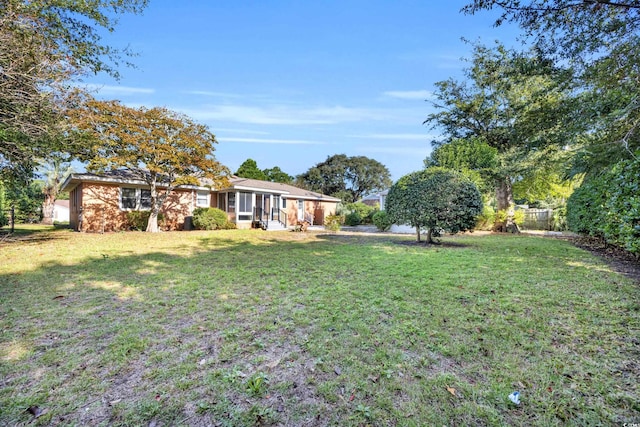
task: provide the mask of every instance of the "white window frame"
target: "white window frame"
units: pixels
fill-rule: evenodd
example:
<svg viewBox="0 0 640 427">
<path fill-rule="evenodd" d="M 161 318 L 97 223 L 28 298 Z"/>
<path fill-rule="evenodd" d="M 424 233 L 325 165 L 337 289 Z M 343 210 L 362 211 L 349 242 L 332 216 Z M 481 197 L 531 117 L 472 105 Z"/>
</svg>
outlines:
<svg viewBox="0 0 640 427">
<path fill-rule="evenodd" d="M 253 209 L 255 205 L 255 197 L 253 193 L 249 192 L 238 192 L 236 198 L 237 209 L 236 213 L 236 217 L 238 221 L 251 221 L 253 217 Z M 245 211 L 240 209 L 244 207 Z"/>
<path fill-rule="evenodd" d="M 209 207 L 210 205 L 210 193 L 207 191 L 201 190 L 197 190 L 196 193 L 196 207 Z"/>
<path fill-rule="evenodd" d="M 151 210 L 151 206 L 145 207 L 142 206 L 142 192 L 144 191 L 150 194 L 150 190 L 142 188 L 136 187 L 120 187 L 119 196 L 119 206 L 121 210 L 126 211 L 146 211 Z M 135 190 L 135 208 L 130 208 L 124 207 L 123 202 L 123 190 Z"/>
</svg>

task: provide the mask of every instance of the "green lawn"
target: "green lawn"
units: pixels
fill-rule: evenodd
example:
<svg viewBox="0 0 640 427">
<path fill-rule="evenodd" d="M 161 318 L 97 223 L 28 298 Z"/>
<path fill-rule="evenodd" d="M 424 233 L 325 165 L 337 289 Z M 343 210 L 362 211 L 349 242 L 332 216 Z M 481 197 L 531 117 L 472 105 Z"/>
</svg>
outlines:
<svg viewBox="0 0 640 427">
<path fill-rule="evenodd" d="M 443 238 L 443 246 L 416 246 L 412 236 L 301 233 L 250 231 L 84 234 L 63 230 L 37 231 L 19 233 L 19 240 L 0 242 L 0 425 L 295 425 L 401 425 L 597 425 L 640 421 L 640 290 L 638 285 L 610 270 L 604 263 L 565 241 L 525 236 L 471 235 Z M 508 395 L 517 389 L 521 394 L 520 406 L 509 401 Z"/>
</svg>

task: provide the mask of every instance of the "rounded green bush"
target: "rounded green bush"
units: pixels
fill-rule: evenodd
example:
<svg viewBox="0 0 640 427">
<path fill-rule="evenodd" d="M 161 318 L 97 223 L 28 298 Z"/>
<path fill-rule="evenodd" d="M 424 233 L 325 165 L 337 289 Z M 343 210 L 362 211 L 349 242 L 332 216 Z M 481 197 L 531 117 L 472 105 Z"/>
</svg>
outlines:
<svg viewBox="0 0 640 427">
<path fill-rule="evenodd" d="M 345 225 L 350 226 L 356 226 L 360 224 L 361 224 L 362 219 L 359 213 L 355 211 L 350 213 L 345 216 Z"/>
<path fill-rule="evenodd" d="M 389 216 L 385 211 L 377 211 L 373 216 L 373 222 L 379 231 L 384 232 L 389 230 L 393 224 L 392 220 Z"/>
<path fill-rule="evenodd" d="M 204 230 L 214 230 L 227 228 L 228 218 L 226 213 L 220 209 L 216 208 L 196 208 L 193 213 L 192 222 L 195 229 Z"/>
</svg>

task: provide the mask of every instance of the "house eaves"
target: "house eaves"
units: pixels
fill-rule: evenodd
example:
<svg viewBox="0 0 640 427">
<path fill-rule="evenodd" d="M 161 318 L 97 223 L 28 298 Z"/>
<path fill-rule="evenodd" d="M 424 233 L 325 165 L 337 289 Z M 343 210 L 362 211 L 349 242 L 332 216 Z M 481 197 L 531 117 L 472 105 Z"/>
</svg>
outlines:
<svg viewBox="0 0 640 427">
<path fill-rule="evenodd" d="M 77 174 L 71 174 L 64 182 L 61 187 L 61 191 L 71 191 L 79 184 L 83 182 L 102 183 L 106 184 L 125 185 L 148 187 L 148 183 L 142 179 L 136 178 L 122 174 L 115 174 L 101 175 L 89 173 L 79 173 Z M 180 185 L 175 187 L 177 189 L 188 189 L 210 191 L 211 189 L 207 187 L 192 185 Z M 158 183 L 158 188 L 166 188 L 166 184 Z"/>
</svg>

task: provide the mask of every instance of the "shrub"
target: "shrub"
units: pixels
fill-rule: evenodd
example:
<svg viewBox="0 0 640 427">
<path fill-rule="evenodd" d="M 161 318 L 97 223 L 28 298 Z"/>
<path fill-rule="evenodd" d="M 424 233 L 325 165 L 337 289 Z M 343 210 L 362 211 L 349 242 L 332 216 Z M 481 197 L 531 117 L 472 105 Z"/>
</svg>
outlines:
<svg viewBox="0 0 640 427">
<path fill-rule="evenodd" d="M 515 210 L 514 213 L 513 218 L 513 222 L 520 227 L 524 224 L 525 220 L 525 212 L 522 210 Z"/>
<path fill-rule="evenodd" d="M 491 230 L 496 219 L 496 213 L 493 207 L 486 204 L 483 208 L 482 213 L 478 216 L 477 220 L 476 227 L 481 230 Z"/>
<path fill-rule="evenodd" d="M 372 221 L 373 215 L 380 209 L 375 206 L 371 206 L 361 202 L 357 202 L 345 205 L 345 211 L 352 213 L 357 213 L 359 217 L 359 224 L 373 224 L 373 219 Z M 348 219 L 345 219 L 346 225 L 352 225 L 347 223 Z"/>
<path fill-rule="evenodd" d="M 227 214 L 223 211 L 221 209 L 208 207 L 210 208 L 197 208 L 193 210 L 192 222 L 195 229 L 204 230 L 209 230 L 224 229 L 227 227 L 228 219 Z"/>
<path fill-rule="evenodd" d="M 386 211 L 379 211 L 374 214 L 372 219 L 374 224 L 380 232 L 384 232 L 389 230 L 393 224 L 389 216 Z"/>
<path fill-rule="evenodd" d="M 339 215 L 330 215 L 325 218 L 325 226 L 324 224 L 325 229 L 331 231 L 336 232 L 340 230 L 340 228 L 342 221 L 342 217 Z"/>
<path fill-rule="evenodd" d="M 569 198 L 567 202 L 567 224 L 571 230 L 580 233 L 603 238 L 609 243 L 622 247 L 631 253 L 640 254 L 640 160 L 634 159 L 619 162 L 599 177 L 593 177 L 585 181 Z"/>
<path fill-rule="evenodd" d="M 129 211 L 126 215 L 126 226 L 127 230 L 142 231 L 146 230 L 149 218 L 151 211 Z M 160 212 L 158 215 L 158 223 L 162 229 L 164 219 L 164 215 Z"/>
<path fill-rule="evenodd" d="M 562 208 L 557 208 L 553 210 L 552 221 L 552 229 L 555 231 L 563 231 L 567 230 L 566 211 L 566 207 L 560 207 Z"/>
<path fill-rule="evenodd" d="M 345 216 L 345 225 L 350 226 L 356 226 L 360 224 L 362 219 L 359 213 L 355 211 L 353 211 Z"/>
</svg>

